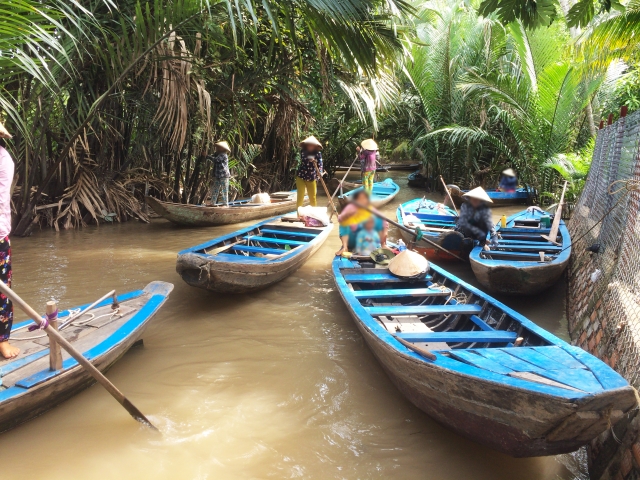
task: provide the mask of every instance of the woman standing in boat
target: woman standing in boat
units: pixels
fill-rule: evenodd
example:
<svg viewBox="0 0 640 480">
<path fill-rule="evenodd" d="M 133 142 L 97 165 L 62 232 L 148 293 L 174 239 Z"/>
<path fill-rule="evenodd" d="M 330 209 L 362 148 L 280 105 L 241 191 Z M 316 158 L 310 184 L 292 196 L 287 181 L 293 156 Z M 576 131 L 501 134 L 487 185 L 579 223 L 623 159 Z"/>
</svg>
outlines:
<svg viewBox="0 0 640 480">
<path fill-rule="evenodd" d="M 10 287 L 12 274 L 11 263 L 11 250 L 9 236 L 11 229 L 11 189 L 14 172 L 14 162 L 6 149 L 5 138 L 13 138 L 0 122 L 0 279 Z M 0 355 L 5 358 L 14 358 L 19 354 L 20 349 L 10 344 L 9 339 L 13 321 L 13 307 L 11 302 L 4 294 L 0 294 Z"/>
<path fill-rule="evenodd" d="M 509 168 L 502 172 L 502 175 L 499 184 L 499 190 L 506 192 L 512 193 L 516 191 L 518 183 L 516 174 L 514 170 Z"/>
<path fill-rule="evenodd" d="M 215 146 L 215 155 L 207 157 L 209 161 L 213 162 L 214 168 L 214 180 L 211 189 L 211 206 L 216 205 L 220 196 L 225 206 L 229 207 L 228 196 L 230 175 L 228 153 L 230 153 L 230 147 L 226 141 L 222 141 L 214 144 Z"/>
<path fill-rule="evenodd" d="M 457 230 L 461 232 L 464 236 L 478 242 L 482 245 L 484 245 L 488 233 L 491 232 L 492 243 L 496 234 L 492 218 L 492 214 L 488 204 L 493 202 L 482 187 L 478 187 L 462 195 L 466 201 L 462 204 L 457 222 Z"/>
<path fill-rule="evenodd" d="M 379 159 L 378 147 L 376 143 L 373 139 L 366 139 L 361 144 L 361 151 L 360 149 L 359 154 L 361 165 L 361 170 L 362 182 L 364 190 L 370 195 L 372 194 L 373 185 L 377 166 Z"/>
<path fill-rule="evenodd" d="M 317 185 L 316 183 L 319 178 L 318 173 L 323 176 L 323 166 L 321 150 L 322 150 L 322 145 L 313 135 L 300 142 L 301 152 L 301 158 L 296 177 L 297 199 L 297 207 L 302 207 L 304 203 L 305 191 L 309 198 L 310 206 L 317 206 Z"/>
</svg>

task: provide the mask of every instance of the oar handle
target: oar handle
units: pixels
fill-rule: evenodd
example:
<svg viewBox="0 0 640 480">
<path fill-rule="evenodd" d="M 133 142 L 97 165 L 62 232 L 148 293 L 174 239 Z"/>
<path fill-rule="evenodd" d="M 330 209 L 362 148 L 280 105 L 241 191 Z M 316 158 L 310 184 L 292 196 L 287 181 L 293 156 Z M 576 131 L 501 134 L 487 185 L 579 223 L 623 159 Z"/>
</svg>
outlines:
<svg viewBox="0 0 640 480">
<path fill-rule="evenodd" d="M 319 168 L 315 159 L 312 162 L 316 171 L 316 172 L 325 192 L 325 195 L 329 198 L 329 202 L 331 206 L 333 211 L 332 216 L 334 212 L 336 216 L 337 217 L 338 217 L 338 213 L 336 208 L 333 202 L 333 197 L 331 197 L 324 181 L 322 177 L 322 173 L 320 172 Z"/>
<path fill-rule="evenodd" d="M 440 179 L 444 187 L 446 193 L 457 216 L 458 215 L 459 215 L 452 197 L 450 193 L 450 191 L 443 179 L 442 175 L 440 175 Z"/>
<path fill-rule="evenodd" d="M 2 281 L 0 281 L 0 291 L 5 294 L 8 298 L 24 312 L 46 332 L 48 336 L 52 338 L 63 348 L 100 384 L 126 409 L 133 418 L 154 430 L 158 430 L 144 415 L 141 411 L 134 406 L 98 369 L 79 352 L 56 330 L 47 324 L 38 313 Z"/>
</svg>

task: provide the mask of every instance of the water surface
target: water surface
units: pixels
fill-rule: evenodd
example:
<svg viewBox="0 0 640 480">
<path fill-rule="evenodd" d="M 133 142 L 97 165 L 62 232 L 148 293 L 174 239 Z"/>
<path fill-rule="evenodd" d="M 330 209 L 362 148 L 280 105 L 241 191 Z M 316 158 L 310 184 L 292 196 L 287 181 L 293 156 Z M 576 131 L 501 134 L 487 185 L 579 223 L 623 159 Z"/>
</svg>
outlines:
<svg viewBox="0 0 640 480">
<path fill-rule="evenodd" d="M 159 218 L 148 225 L 133 222 L 61 232 L 43 230 L 30 238 L 13 240 L 14 288 L 22 297 L 42 311 L 47 300 L 55 297 L 62 309 L 91 301 L 114 288 L 120 293 L 136 289 L 155 279 L 175 283 L 175 290 L 144 336 L 144 346 L 132 350 L 110 370 L 108 377 L 162 430 L 159 436 L 140 426 L 99 386 L 92 387 L 44 415 L 0 436 L 4 461 L 0 469 L 2 478 L 75 479 L 121 479 L 386 478 L 521 480 L 584 478 L 580 455 L 521 459 L 514 459 L 464 439 L 441 427 L 409 403 L 392 385 L 364 343 L 335 290 L 328 268 L 339 243 L 336 233 L 302 269 L 273 288 L 250 295 L 217 295 L 187 286 L 175 272 L 176 252 L 241 227 L 237 225 L 198 229 L 178 228 Z M 564 285 L 532 298 L 501 299 L 562 338 L 567 338 L 564 316 Z M 394 175 L 403 188 L 397 200 L 402 202 L 423 194 L 406 186 L 406 173 Z M 468 265 L 447 264 L 461 278 L 474 282 Z M 395 211 L 396 202 L 383 210 L 391 215 Z"/>
</svg>

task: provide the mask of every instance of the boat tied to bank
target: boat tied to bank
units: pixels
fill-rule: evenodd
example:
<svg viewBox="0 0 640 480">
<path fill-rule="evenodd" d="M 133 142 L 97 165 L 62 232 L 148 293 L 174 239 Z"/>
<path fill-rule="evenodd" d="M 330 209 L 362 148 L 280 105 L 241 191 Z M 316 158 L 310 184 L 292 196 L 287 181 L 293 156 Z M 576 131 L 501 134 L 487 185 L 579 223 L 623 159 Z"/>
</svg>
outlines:
<svg viewBox="0 0 640 480">
<path fill-rule="evenodd" d="M 507 218 L 504 227 L 499 221 L 496 227 L 498 242 L 493 245 L 488 240 L 485 248 L 477 246 L 471 251 L 469 258 L 472 269 L 478 281 L 491 292 L 518 295 L 533 295 L 550 287 L 556 283 L 567 267 L 571 253 L 571 241 L 570 234 L 564 222 L 560 218 L 554 238 L 548 239 L 553 231 L 551 221 L 554 216 L 536 207 L 531 207 Z"/>
<path fill-rule="evenodd" d="M 516 457 L 552 455 L 575 451 L 612 426 L 638 405 L 636 393 L 624 378 L 600 360 L 581 349 L 570 345 L 488 295 L 433 264 L 425 278 L 412 280 L 395 276 L 386 268 L 374 268 L 373 262 L 336 257 L 331 268 L 339 293 L 369 347 L 397 388 L 415 405 L 437 421 L 460 434 L 482 444 Z"/>
<path fill-rule="evenodd" d="M 0 432 L 5 431 L 40 415 L 91 385 L 94 381 L 90 373 L 65 351 L 61 351 L 61 369 L 51 370 L 50 365 L 50 344 L 47 335 L 40 330 L 31 333 L 25 329 L 34 323 L 30 320 L 13 324 L 11 341 L 22 349 L 16 358 L 0 360 Z M 89 304 L 57 313 L 58 329 L 65 339 L 100 371 L 105 372 L 133 346 L 140 341 L 142 335 L 153 317 L 164 304 L 173 288 L 171 283 L 156 281 L 150 283 L 143 289 L 119 295 L 100 302 L 91 309 Z"/>
<path fill-rule="evenodd" d="M 178 225 L 193 227 L 212 226 L 237 223 L 287 213 L 295 209 L 297 196 L 296 191 L 278 192 L 270 194 L 270 203 L 253 203 L 250 198 L 229 202 L 229 206 L 215 206 L 184 204 L 162 201 L 150 196 L 145 197 L 147 204 L 160 216 Z M 308 204 L 308 197 L 305 196 L 304 206 Z"/>
<path fill-rule="evenodd" d="M 216 238 L 178 253 L 176 270 L 185 282 L 192 286 L 216 292 L 235 293 L 244 293 L 262 289 L 281 281 L 301 267 L 322 245 L 332 230 L 333 224 L 329 222 L 327 226 L 308 227 L 302 222 L 291 222 L 289 216 L 271 218 L 256 224 Z"/>
</svg>

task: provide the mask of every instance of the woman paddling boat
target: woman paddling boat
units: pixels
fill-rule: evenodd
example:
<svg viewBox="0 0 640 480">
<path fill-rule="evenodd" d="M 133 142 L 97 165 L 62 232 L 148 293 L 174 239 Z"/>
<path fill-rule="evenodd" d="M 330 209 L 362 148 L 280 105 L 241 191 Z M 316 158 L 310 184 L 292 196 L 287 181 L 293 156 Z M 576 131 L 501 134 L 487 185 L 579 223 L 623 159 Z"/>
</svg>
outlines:
<svg viewBox="0 0 640 480">
<path fill-rule="evenodd" d="M 358 152 L 361 164 L 362 183 L 365 191 L 370 195 L 372 194 L 374 181 L 377 165 L 379 158 L 378 147 L 376 143 L 373 139 L 366 139 L 361 144 L 361 148 Z"/>
<path fill-rule="evenodd" d="M 323 173 L 323 164 L 321 151 L 323 146 L 313 135 L 300 142 L 301 152 L 301 158 L 296 177 L 297 199 L 297 208 L 303 206 L 306 192 L 309 198 L 309 202 L 311 206 L 317 206 L 317 181 Z"/>
<path fill-rule="evenodd" d="M 229 206 L 228 196 L 229 190 L 229 181 L 230 177 L 228 153 L 231 151 L 227 141 L 222 141 L 214 144 L 216 153 L 212 156 L 206 158 L 214 164 L 214 180 L 211 187 L 211 206 L 216 205 L 220 196 L 225 207 Z"/>
<path fill-rule="evenodd" d="M 485 243 L 488 233 L 491 232 L 491 241 L 497 240 L 492 217 L 491 210 L 487 204 L 493 203 L 482 187 L 478 187 L 462 195 L 467 200 L 462 204 L 457 222 L 457 230 L 461 232 L 464 236 L 472 239 L 482 245 Z"/>
</svg>

